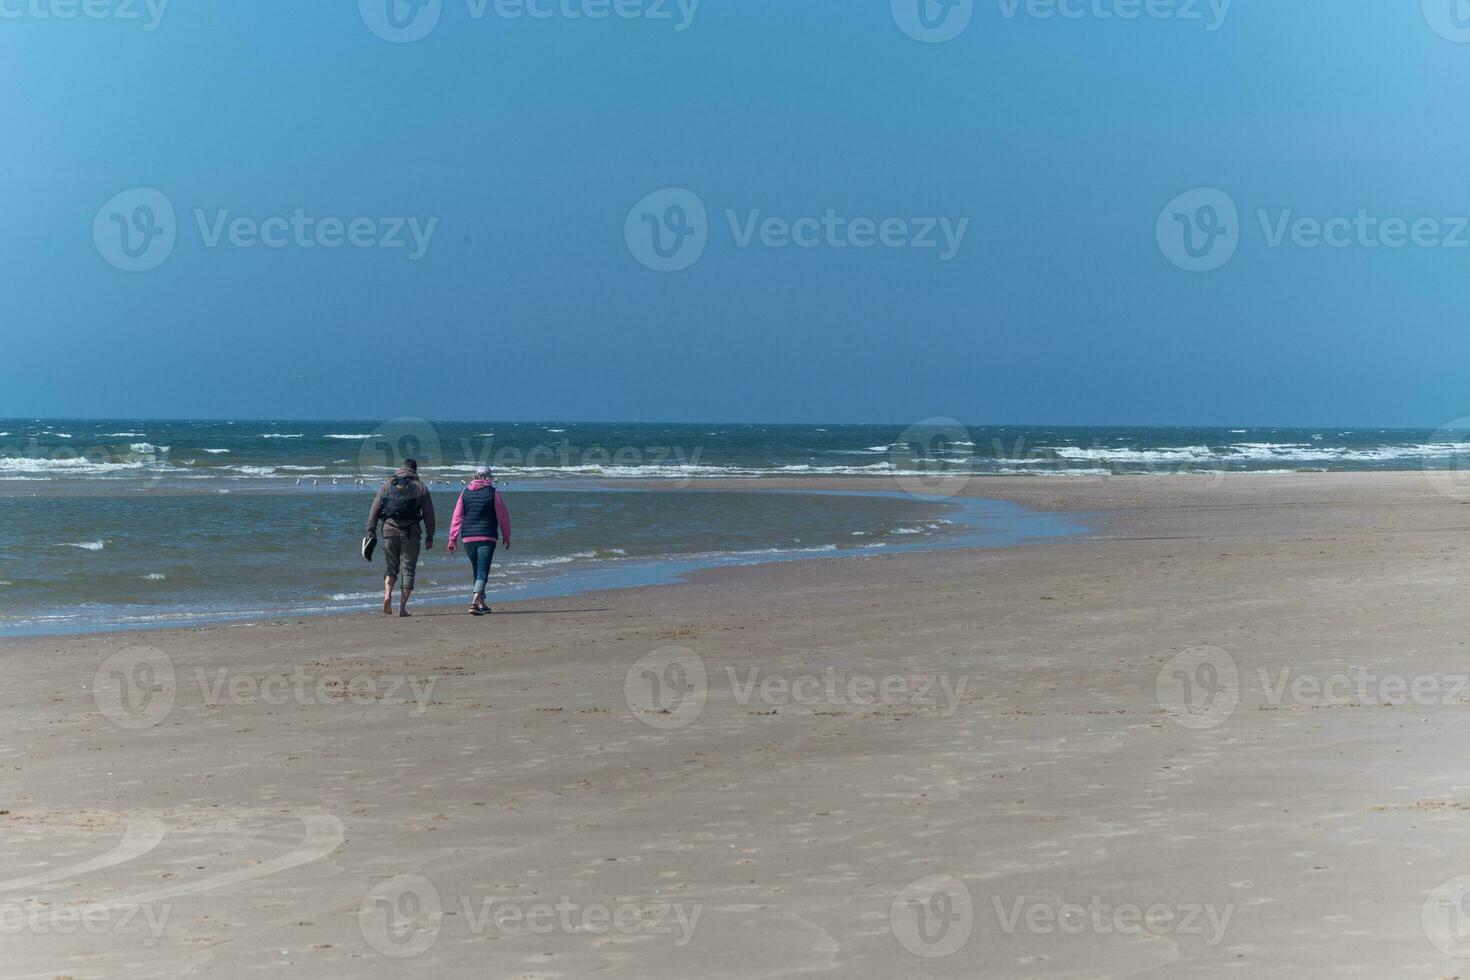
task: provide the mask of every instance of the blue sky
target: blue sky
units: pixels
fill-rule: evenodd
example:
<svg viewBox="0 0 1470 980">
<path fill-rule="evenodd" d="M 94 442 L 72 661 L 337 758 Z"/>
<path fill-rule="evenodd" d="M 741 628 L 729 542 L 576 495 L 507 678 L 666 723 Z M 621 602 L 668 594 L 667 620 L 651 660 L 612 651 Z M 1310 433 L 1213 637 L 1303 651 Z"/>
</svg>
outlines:
<svg viewBox="0 0 1470 980">
<path fill-rule="evenodd" d="M 152 30 L 145 0 L 89 0 L 113 16 L 62 18 L 69 0 L 0 0 L 0 132 L 5 133 L 1 312 L 10 356 L 0 360 L 0 415 L 861 421 L 902 421 L 947 414 L 982 423 L 1435 425 L 1469 413 L 1470 295 L 1470 185 L 1463 170 L 1470 138 L 1470 42 L 1434 5 L 1365 3 L 1156 0 L 1155 16 L 1111 17 L 1129 0 L 1067 0 L 1068 18 L 1043 3 L 977 0 L 965 30 L 940 44 L 909 37 L 888 0 L 708 0 L 617 0 L 632 17 L 574 18 L 588 0 L 535 0 L 550 17 L 505 17 L 473 0 L 444 0 L 432 30 L 420 40 L 393 44 L 370 30 L 374 1 L 168 3 Z M 1238 210 L 1235 252 L 1208 273 L 1177 268 L 1158 229 L 1165 204 L 1194 188 L 1219 188 Z M 680 271 L 657 272 L 640 263 L 637 228 L 669 227 L 666 197 L 631 215 L 636 203 L 669 187 L 689 190 L 705 210 L 704 251 Z M 175 211 L 170 253 L 147 272 L 118 268 L 117 237 L 138 216 L 133 188 L 157 191 Z M 1313 244 L 1309 226 L 1273 242 L 1269 228 L 1365 213 L 1374 221 L 1434 219 L 1416 245 L 1386 247 L 1377 231 L 1340 248 Z M 314 232 L 251 245 L 269 222 L 299 213 Z M 856 247 L 863 219 L 889 227 L 893 246 Z M 803 229 L 812 247 L 774 246 L 787 237 L 770 217 Z M 413 218 L 427 235 L 421 256 L 395 220 Z M 354 218 L 365 246 L 322 247 L 341 238 Z M 943 245 L 940 220 L 963 232 L 951 256 Z M 813 231 L 830 209 L 844 232 Z"/>
</svg>

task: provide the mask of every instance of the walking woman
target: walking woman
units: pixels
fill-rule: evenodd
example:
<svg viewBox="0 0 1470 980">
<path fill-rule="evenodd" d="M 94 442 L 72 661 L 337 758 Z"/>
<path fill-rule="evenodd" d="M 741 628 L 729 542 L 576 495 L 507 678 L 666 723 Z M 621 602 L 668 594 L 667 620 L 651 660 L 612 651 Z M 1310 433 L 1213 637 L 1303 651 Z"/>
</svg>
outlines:
<svg viewBox="0 0 1470 980">
<path fill-rule="evenodd" d="M 511 544 L 511 523 L 504 502 L 492 481 L 492 472 L 489 467 L 482 467 L 475 473 L 475 478 L 461 494 L 456 505 L 449 534 L 448 549 L 451 554 L 456 550 L 456 542 L 462 542 L 474 572 L 474 593 L 469 613 L 479 615 L 493 611 L 484 601 L 490 567 L 498 541 L 502 541 L 507 549 Z"/>
</svg>

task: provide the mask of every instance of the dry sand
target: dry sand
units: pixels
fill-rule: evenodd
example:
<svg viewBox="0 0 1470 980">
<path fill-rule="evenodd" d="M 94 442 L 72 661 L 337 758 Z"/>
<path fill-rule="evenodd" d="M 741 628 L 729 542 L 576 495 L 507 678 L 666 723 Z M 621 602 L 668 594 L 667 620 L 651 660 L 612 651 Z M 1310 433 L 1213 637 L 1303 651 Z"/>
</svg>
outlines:
<svg viewBox="0 0 1470 980">
<path fill-rule="evenodd" d="M 15 977 L 703 977 L 1439 977 L 1469 975 L 1470 843 L 1470 602 L 1470 510 L 1417 474 L 978 480 L 966 492 L 1086 515 L 1094 536 L 1018 548 L 815 561 L 703 573 L 689 584 L 508 605 L 486 620 L 427 606 L 409 621 L 364 616 L 8 642 L 0 725 L 0 976 Z"/>
</svg>

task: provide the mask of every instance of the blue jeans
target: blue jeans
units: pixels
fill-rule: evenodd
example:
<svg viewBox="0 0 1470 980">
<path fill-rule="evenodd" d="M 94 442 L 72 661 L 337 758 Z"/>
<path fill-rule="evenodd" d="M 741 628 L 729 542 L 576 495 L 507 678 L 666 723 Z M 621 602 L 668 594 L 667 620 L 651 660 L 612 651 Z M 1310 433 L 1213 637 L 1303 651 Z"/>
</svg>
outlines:
<svg viewBox="0 0 1470 980">
<path fill-rule="evenodd" d="M 488 577 L 497 542 L 493 540 L 489 541 L 465 543 L 465 551 L 474 571 L 475 581 L 475 595 L 483 597 L 486 590 Z"/>
</svg>

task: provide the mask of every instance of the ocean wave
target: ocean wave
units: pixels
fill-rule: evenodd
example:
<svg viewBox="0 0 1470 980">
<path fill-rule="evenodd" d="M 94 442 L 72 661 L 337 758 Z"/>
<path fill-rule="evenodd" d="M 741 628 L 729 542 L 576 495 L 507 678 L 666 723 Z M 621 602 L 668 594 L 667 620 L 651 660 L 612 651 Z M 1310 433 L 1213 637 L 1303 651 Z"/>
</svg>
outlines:
<svg viewBox="0 0 1470 980">
<path fill-rule="evenodd" d="M 262 434 L 257 438 L 270 439 L 295 439 L 304 438 L 303 434 L 298 433 L 294 434 L 266 433 L 268 434 Z"/>
<path fill-rule="evenodd" d="M 533 559 L 517 562 L 518 565 L 530 567 L 549 567 L 567 564 L 580 560 L 591 560 L 600 557 L 596 551 L 579 551 L 571 554 L 538 559 Z"/>
<path fill-rule="evenodd" d="M 934 470 L 900 469 L 889 461 L 879 463 L 847 466 L 837 465 L 793 464 L 771 467 L 695 464 L 652 464 L 623 466 L 596 464 L 538 467 L 496 467 L 497 477 L 532 479 L 568 476 L 586 476 L 614 479 L 656 479 L 753 478 L 802 475 L 817 476 L 934 476 Z M 465 472 L 473 471 L 474 466 L 443 468 Z M 953 472 L 964 472 L 956 468 Z"/>
<path fill-rule="evenodd" d="M 167 446 L 157 446 L 146 442 L 130 443 L 130 448 L 133 452 L 145 454 L 157 454 L 169 452 L 171 447 Z"/>
<path fill-rule="evenodd" d="M 110 433 L 102 434 L 102 438 L 140 438 L 145 437 L 148 433 L 140 432 L 119 432 L 115 433 Z"/>
<path fill-rule="evenodd" d="M 328 439 L 347 440 L 362 440 L 374 437 L 370 434 L 327 434 L 322 437 Z"/>
<path fill-rule="evenodd" d="M 699 558 L 703 559 L 725 557 L 752 557 L 768 555 L 789 554 L 805 554 L 826 553 L 840 550 L 836 544 L 822 544 L 824 545 L 796 548 L 781 548 L 777 547 L 726 552 L 712 552 L 687 557 Z"/>
<path fill-rule="evenodd" d="M 69 543 L 64 543 L 59 546 L 81 549 L 91 551 L 100 551 L 104 549 L 107 542 L 102 540 L 97 541 Z"/>
<path fill-rule="evenodd" d="M 1151 462 L 1211 459 L 1215 454 L 1209 446 L 1193 446 L 1142 450 L 1128 448 L 1112 449 L 1093 447 L 1061 446 L 1050 450 L 1059 458 L 1065 460 Z"/>
<path fill-rule="evenodd" d="M 1033 469 L 1020 469 L 1012 467 L 1001 467 L 976 475 L 980 477 L 989 476 L 1024 476 L 1033 477 L 1052 476 L 1075 477 L 1112 476 L 1114 472 L 1111 468 L 1086 467 L 1075 467 L 1052 469 L 1039 472 Z"/>
<path fill-rule="evenodd" d="M 221 454 L 227 454 L 231 452 L 231 450 L 222 448 L 207 448 L 202 450 L 204 452 L 208 454 L 218 455 Z"/>
<path fill-rule="evenodd" d="M 1056 458 L 1069 461 L 1151 464 L 1156 463 L 1209 463 L 1225 465 L 1244 462 L 1296 462 L 1379 463 L 1399 461 L 1420 461 L 1470 456 L 1470 444 L 1448 442 L 1357 447 L 1339 447 L 1297 443 L 1239 442 L 1217 447 L 1195 445 L 1178 447 L 1130 448 L 1081 447 L 1076 446 L 1038 447 L 1037 452 L 1054 454 Z M 996 460 L 1012 465 L 1048 461 L 1039 455 L 1021 459 Z"/>
<path fill-rule="evenodd" d="M 53 475 L 103 476 L 125 471 L 160 470 L 171 468 L 155 459 L 138 459 L 123 461 L 92 460 L 85 457 L 65 458 L 44 458 L 0 456 L 0 473 L 35 473 Z"/>
</svg>

